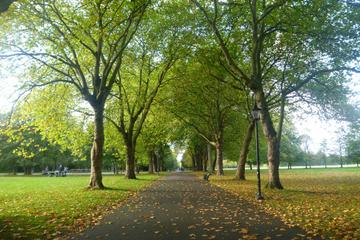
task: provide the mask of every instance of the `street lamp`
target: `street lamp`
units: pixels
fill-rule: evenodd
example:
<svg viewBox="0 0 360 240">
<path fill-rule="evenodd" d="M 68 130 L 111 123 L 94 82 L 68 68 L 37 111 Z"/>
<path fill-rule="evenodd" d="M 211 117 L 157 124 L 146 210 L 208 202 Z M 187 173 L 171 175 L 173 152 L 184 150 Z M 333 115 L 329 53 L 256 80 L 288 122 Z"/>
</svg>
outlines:
<svg viewBox="0 0 360 240">
<path fill-rule="evenodd" d="M 251 113 L 253 118 L 255 122 L 255 127 L 256 145 L 256 153 L 257 171 L 257 183 L 258 191 L 256 195 L 256 199 L 259 200 L 264 200 L 264 198 L 261 193 L 261 186 L 260 171 L 260 167 L 259 148 L 259 143 L 258 126 L 258 122 L 260 119 L 260 113 L 261 109 L 258 108 L 256 103 L 255 102 L 254 107 Z"/>
</svg>

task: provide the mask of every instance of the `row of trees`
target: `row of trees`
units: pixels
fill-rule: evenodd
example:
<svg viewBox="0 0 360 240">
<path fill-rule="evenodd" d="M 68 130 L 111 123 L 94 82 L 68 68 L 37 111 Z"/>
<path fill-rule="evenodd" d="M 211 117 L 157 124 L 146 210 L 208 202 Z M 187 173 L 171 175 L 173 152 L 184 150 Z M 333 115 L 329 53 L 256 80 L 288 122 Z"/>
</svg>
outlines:
<svg viewBox="0 0 360 240">
<path fill-rule="evenodd" d="M 344 135 L 343 141 L 338 141 L 336 145 L 328 147 L 325 140 L 320 144 L 320 149 L 315 153 L 310 150 L 310 136 L 298 134 L 296 130 L 288 127 L 292 125 L 288 121 L 283 133 L 282 144 L 280 155 L 280 165 L 289 169 L 293 167 L 301 167 L 311 169 L 313 166 L 326 168 L 336 166 L 342 167 L 349 164 L 356 164 L 358 167 L 360 163 L 359 146 L 359 138 L 356 129 L 349 129 L 348 133 Z M 207 151 L 207 147 L 206 142 L 202 140 L 199 136 L 194 136 L 185 153 L 181 162 L 182 166 L 189 169 L 214 172 L 215 167 L 216 156 L 214 150 Z M 229 147 L 229 143 L 226 141 L 227 148 L 224 153 L 226 161 L 226 167 L 234 168 L 238 167 L 236 160 L 240 154 L 234 154 L 234 150 L 238 150 L 240 146 L 235 146 Z M 251 170 L 256 163 L 255 158 L 255 146 L 251 143 L 247 157 L 246 164 Z M 260 138 L 260 158 L 261 164 L 266 164 L 266 144 L 262 135 Z"/>
<path fill-rule="evenodd" d="M 88 171 L 90 160 L 89 155 L 91 148 L 91 135 L 89 131 L 85 132 L 78 132 L 78 134 L 69 145 L 62 143 L 60 138 L 58 141 L 52 141 L 39 130 L 39 127 L 35 126 L 33 121 L 25 121 L 13 120 L 11 124 L 5 124 L 6 116 L 1 116 L 0 141 L 0 172 L 8 172 L 14 174 L 18 172 L 24 172 L 25 175 L 30 175 L 34 172 L 41 172 L 46 169 L 56 171 L 60 165 L 68 167 L 72 171 Z M 137 153 L 136 166 L 136 171 L 148 171 L 151 173 L 168 170 L 174 170 L 177 166 L 176 160 L 174 154 L 169 145 L 159 143 L 152 149 L 152 165 L 149 165 L 148 158 L 141 145 Z M 117 174 L 121 171 L 125 171 L 126 161 L 126 152 L 122 149 L 117 149 L 111 146 L 114 143 L 109 143 L 109 147 L 106 147 L 104 153 L 103 170 Z M 70 140 L 71 135 L 65 136 Z"/>
<path fill-rule="evenodd" d="M 126 177 L 135 178 L 136 148 L 143 148 L 149 159 L 149 169 L 153 169 L 159 147 L 170 143 L 174 146 L 188 146 L 192 160 L 198 169 L 216 165 L 218 175 L 223 175 L 224 152 L 229 159 L 239 155 L 237 179 L 245 179 L 245 167 L 254 128 L 250 113 L 254 102 L 261 110 L 261 120 L 269 172 L 268 187 L 282 189 L 279 173 L 280 149 L 286 113 L 308 104 L 313 109 L 322 108 L 328 116 L 348 117 L 347 112 L 353 110 L 346 100 L 351 90 L 345 85 L 349 79 L 347 73 L 359 70 L 353 67 L 358 61 L 359 33 L 358 14 L 356 3 L 319 0 L 309 2 L 277 1 L 164 1 L 159 0 L 117 1 L 107 0 L 85 1 L 67 1 L 19 0 L 0 19 L 3 30 L 1 38 L 1 58 L 12 61 L 16 65 L 23 62 L 24 74 L 24 89 L 34 90 L 20 107 L 20 120 L 26 119 L 49 141 L 72 151 L 74 146 L 85 146 L 91 131 L 94 137 L 90 153 L 91 165 L 90 188 L 103 188 L 101 173 L 104 151 L 126 152 Z M 86 141 L 81 144 L 73 144 L 83 137 Z"/>
</svg>

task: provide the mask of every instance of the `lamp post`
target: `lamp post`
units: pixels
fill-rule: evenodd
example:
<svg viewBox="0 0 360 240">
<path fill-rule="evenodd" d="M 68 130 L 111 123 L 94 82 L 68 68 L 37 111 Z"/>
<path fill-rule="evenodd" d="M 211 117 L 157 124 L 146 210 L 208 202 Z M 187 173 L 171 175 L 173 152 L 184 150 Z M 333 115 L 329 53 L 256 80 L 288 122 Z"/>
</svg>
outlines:
<svg viewBox="0 0 360 240">
<path fill-rule="evenodd" d="M 262 110 L 258 108 L 256 102 L 254 106 L 254 107 L 251 113 L 252 113 L 252 116 L 255 122 L 255 128 L 256 146 L 256 154 L 257 172 L 257 183 L 258 191 L 256 195 L 256 199 L 259 200 L 264 200 L 264 198 L 261 193 L 261 187 L 260 170 L 260 166 L 259 149 L 259 145 L 258 126 L 258 122 L 260 119 L 260 110 Z"/>
</svg>

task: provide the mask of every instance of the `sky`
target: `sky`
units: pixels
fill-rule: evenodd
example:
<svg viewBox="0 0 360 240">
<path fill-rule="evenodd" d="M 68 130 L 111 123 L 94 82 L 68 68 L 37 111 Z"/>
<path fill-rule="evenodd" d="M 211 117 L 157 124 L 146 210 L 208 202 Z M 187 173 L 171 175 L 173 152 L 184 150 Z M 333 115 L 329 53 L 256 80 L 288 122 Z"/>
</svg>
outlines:
<svg viewBox="0 0 360 240">
<path fill-rule="evenodd" d="M 326 141 L 327 148 L 326 153 L 328 154 L 333 153 L 337 153 L 339 146 L 338 141 L 339 137 L 338 132 L 341 129 L 346 129 L 346 124 L 332 120 L 328 120 L 324 121 L 315 116 L 306 115 L 301 118 L 294 117 L 293 121 L 298 134 L 304 135 L 308 135 L 310 138 L 309 144 L 309 148 L 310 152 L 315 153 L 323 149 L 321 147 L 321 142 Z M 345 133 L 345 131 L 342 132 Z"/>
<path fill-rule="evenodd" d="M 16 84 L 18 83 L 18 80 L 14 77 L 9 77 L 5 78 L 1 78 L 0 99 L 0 113 L 5 113 L 10 111 L 14 101 L 16 100 L 16 96 L 18 96 Z M 0 76 L 1 77 L 1 73 Z"/>
<path fill-rule="evenodd" d="M 335 120 L 321 120 L 318 116 L 302 114 L 297 113 L 298 116 L 294 115 L 292 118 L 293 122 L 298 133 L 310 136 L 310 141 L 309 148 L 311 152 L 315 153 L 321 150 L 321 142 L 326 141 L 328 150 L 327 150 L 326 154 L 334 153 L 339 151 L 339 134 L 345 134 L 348 125 L 344 122 L 340 122 Z M 355 105 L 359 106 L 360 102 L 360 74 L 353 74 L 352 79 L 350 83 L 350 87 L 353 91 L 355 95 L 350 98 L 350 102 Z"/>
</svg>

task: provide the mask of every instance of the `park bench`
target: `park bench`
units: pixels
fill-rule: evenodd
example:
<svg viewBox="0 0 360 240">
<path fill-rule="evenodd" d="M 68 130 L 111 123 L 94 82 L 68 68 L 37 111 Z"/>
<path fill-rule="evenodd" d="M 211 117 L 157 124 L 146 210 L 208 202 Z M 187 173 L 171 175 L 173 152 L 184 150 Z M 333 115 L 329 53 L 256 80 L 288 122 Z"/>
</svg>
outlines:
<svg viewBox="0 0 360 240">
<path fill-rule="evenodd" d="M 62 171 L 57 170 L 55 171 L 49 171 L 47 172 L 47 176 L 51 177 L 56 176 L 54 177 L 64 176 L 62 177 L 66 176 L 66 173 Z"/>
</svg>

